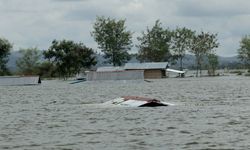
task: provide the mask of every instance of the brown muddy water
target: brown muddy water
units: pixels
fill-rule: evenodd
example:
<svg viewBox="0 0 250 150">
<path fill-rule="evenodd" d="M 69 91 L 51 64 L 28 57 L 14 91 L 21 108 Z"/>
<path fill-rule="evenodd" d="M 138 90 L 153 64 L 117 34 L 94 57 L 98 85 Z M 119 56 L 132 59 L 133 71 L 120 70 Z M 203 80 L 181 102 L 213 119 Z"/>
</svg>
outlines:
<svg viewBox="0 0 250 150">
<path fill-rule="evenodd" d="M 153 82 L 135 81 L 115 81 L 87 82 L 76 84 L 70 84 L 64 81 L 44 81 L 40 86 L 0 86 L 0 149 L 23 150 L 43 149 L 46 150 L 78 150 L 121 150 L 134 149 L 138 150 L 197 149 L 250 149 L 250 78 L 246 77 L 230 76 L 225 77 L 203 78 L 182 78 L 184 79 L 173 78 L 157 80 L 150 80 Z M 98 104 L 123 95 L 145 96 L 176 104 L 176 106 L 148 108 L 107 108 L 102 107 Z"/>
</svg>

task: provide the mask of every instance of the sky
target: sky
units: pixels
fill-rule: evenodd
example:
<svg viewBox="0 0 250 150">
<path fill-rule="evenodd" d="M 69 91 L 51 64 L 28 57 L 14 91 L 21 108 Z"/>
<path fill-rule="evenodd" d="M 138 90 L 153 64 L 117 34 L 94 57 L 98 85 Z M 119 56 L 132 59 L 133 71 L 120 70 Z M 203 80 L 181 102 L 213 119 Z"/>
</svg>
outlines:
<svg viewBox="0 0 250 150">
<path fill-rule="evenodd" d="M 54 39 L 60 40 L 64 39 L 69 40 L 73 40 L 76 42 L 82 42 L 87 46 L 99 51 L 96 43 L 90 33 L 93 31 L 93 25 L 97 16 L 103 16 L 118 19 L 126 19 L 126 25 L 127 29 L 133 32 L 133 41 L 135 45 L 138 44 L 137 38 L 145 30 L 152 27 L 157 19 L 161 21 L 163 26 L 173 30 L 177 27 L 186 27 L 199 32 L 203 31 L 218 34 L 218 41 L 220 45 L 216 52 L 218 55 L 228 57 L 237 55 L 237 51 L 241 38 L 246 35 L 250 34 L 250 0 L 0 0 L 0 37 L 8 39 L 14 46 L 13 50 L 17 50 L 24 48 L 36 47 L 42 50 L 48 49 Z M 134 47 L 131 52 L 136 52 L 138 48 Z"/>
</svg>

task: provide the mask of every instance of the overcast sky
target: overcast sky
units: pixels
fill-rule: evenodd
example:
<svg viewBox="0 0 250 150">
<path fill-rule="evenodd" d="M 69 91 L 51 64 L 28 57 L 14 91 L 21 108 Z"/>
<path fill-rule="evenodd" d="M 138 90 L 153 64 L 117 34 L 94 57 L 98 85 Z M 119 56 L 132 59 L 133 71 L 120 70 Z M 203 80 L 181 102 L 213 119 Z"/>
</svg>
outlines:
<svg viewBox="0 0 250 150">
<path fill-rule="evenodd" d="M 20 48 L 37 47 L 40 49 L 47 49 L 50 45 L 53 39 L 62 39 L 73 40 L 76 42 L 82 41 L 86 46 L 96 49 L 98 47 L 90 34 L 93 25 L 97 16 L 103 16 L 120 19 L 126 19 L 126 27 L 133 32 L 134 43 L 137 43 L 136 38 L 148 27 L 152 27 L 156 20 L 160 19 L 164 26 L 174 30 L 177 27 L 187 27 L 194 30 L 201 31 L 207 31 L 213 33 L 218 33 L 218 38 L 221 46 L 217 49 L 217 54 L 223 56 L 232 56 L 236 55 L 241 37 L 250 33 L 250 0 L 0 0 L 0 37 L 4 37 L 14 44 L 14 49 L 19 50 Z M 133 52 L 137 49 L 133 47 Z"/>
</svg>

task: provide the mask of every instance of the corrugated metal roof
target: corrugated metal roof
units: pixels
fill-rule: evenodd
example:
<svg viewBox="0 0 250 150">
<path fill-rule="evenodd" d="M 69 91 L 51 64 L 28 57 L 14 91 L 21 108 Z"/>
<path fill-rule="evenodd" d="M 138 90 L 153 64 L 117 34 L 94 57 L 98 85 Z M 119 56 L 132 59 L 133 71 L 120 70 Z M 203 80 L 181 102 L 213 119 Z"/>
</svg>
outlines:
<svg viewBox="0 0 250 150">
<path fill-rule="evenodd" d="M 104 106 L 121 107 L 148 107 L 165 106 L 174 106 L 174 104 L 165 102 L 163 102 L 159 100 L 148 98 L 133 96 L 123 96 L 103 103 Z"/>
<path fill-rule="evenodd" d="M 115 67 L 109 66 L 111 67 L 98 67 L 96 71 L 99 72 L 111 72 L 120 71 L 124 71 L 124 67 Z"/>
<path fill-rule="evenodd" d="M 7 85 L 5 86 L 14 85 L 36 85 L 40 83 L 41 83 L 41 81 L 39 77 L 37 76 L 23 77 L 19 76 L 21 77 L 17 76 L 3 76 L 1 77 L 0 78 L 0 86 L 3 86 Z"/>
<path fill-rule="evenodd" d="M 151 63 L 126 63 L 124 68 L 126 69 L 124 70 L 133 69 L 166 69 L 168 66 L 168 62 L 153 62 Z"/>
<path fill-rule="evenodd" d="M 86 76 L 87 81 L 104 80 L 137 80 L 144 79 L 144 70 L 134 70 L 132 71 L 114 71 L 106 72 L 108 71 L 104 72 L 87 72 L 87 78 Z"/>
<path fill-rule="evenodd" d="M 168 68 L 167 71 L 177 73 L 181 73 L 182 74 L 186 72 L 184 71 L 182 71 Z"/>
</svg>

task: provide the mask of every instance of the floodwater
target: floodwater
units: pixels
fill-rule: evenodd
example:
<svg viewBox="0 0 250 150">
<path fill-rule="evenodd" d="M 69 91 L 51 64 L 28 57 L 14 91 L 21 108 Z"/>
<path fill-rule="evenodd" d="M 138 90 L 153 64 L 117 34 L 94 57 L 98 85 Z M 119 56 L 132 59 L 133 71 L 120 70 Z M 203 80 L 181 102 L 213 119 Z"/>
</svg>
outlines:
<svg viewBox="0 0 250 150">
<path fill-rule="evenodd" d="M 181 78 L 172 78 L 156 80 L 149 80 L 153 82 L 137 81 L 114 81 L 84 82 L 76 84 L 71 84 L 67 81 L 43 81 L 42 85 L 34 86 L 4 86 L 0 87 L 0 149 L 23 150 L 32 150 L 36 149 L 53 150 L 125 150 L 129 149 L 144 150 L 188 149 L 192 150 L 199 149 L 250 149 L 250 78 L 237 76 L 223 76 L 225 77 Z M 97 104 L 124 95 L 142 96 L 149 97 L 176 104 L 176 106 L 148 108 L 104 108 Z"/>
</svg>

